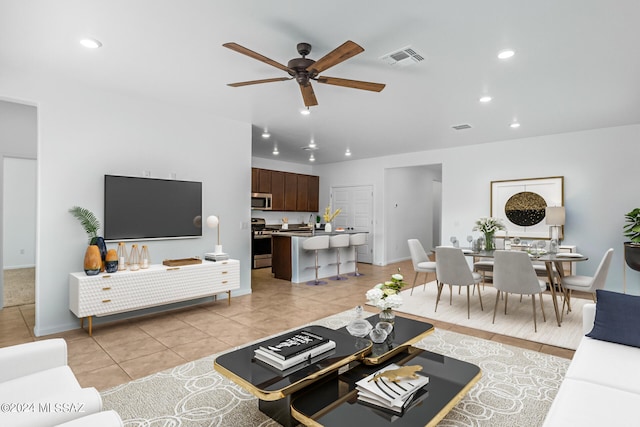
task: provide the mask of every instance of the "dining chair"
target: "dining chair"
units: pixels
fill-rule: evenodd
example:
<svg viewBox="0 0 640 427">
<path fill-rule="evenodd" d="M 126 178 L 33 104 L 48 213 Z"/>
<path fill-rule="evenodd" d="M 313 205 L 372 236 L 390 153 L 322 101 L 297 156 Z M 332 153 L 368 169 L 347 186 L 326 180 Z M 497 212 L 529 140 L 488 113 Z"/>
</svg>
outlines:
<svg viewBox="0 0 640 427">
<path fill-rule="evenodd" d="M 497 250 L 494 254 L 494 261 L 493 286 L 497 291 L 493 319 L 494 324 L 495 320 L 500 294 L 504 293 L 505 316 L 507 312 L 508 294 L 531 295 L 533 310 L 534 331 L 537 332 L 536 310 L 535 297 L 537 293 L 540 297 L 540 304 L 544 320 L 546 323 L 546 316 L 544 310 L 542 293 L 546 290 L 546 282 L 539 279 L 535 271 L 529 256 L 526 252 Z"/>
<path fill-rule="evenodd" d="M 480 283 L 482 278 L 480 274 L 472 272 L 461 249 L 450 247 L 436 247 L 436 276 L 438 291 L 435 309 L 436 312 L 444 283 L 450 286 L 450 305 L 452 301 L 452 297 L 451 286 L 465 286 L 467 289 L 467 306 L 468 318 L 470 318 L 470 288 Z M 478 286 L 478 295 L 482 311 L 483 309 L 480 288 Z"/>
<path fill-rule="evenodd" d="M 412 262 L 415 273 L 410 295 L 412 295 L 419 273 L 425 273 L 425 281 L 423 290 L 425 290 L 429 273 L 436 273 L 436 262 L 430 261 L 426 252 L 422 245 L 418 239 L 408 239 L 408 244 Z"/>
<path fill-rule="evenodd" d="M 562 310 L 564 311 L 565 301 L 567 306 L 567 314 L 571 311 L 570 301 L 571 293 L 573 290 L 591 293 L 593 301 L 596 302 L 596 290 L 604 288 L 614 249 L 610 247 L 605 253 L 594 275 L 595 276 L 569 275 L 563 277 L 561 281 L 562 287 L 566 290 L 568 290 Z"/>
</svg>

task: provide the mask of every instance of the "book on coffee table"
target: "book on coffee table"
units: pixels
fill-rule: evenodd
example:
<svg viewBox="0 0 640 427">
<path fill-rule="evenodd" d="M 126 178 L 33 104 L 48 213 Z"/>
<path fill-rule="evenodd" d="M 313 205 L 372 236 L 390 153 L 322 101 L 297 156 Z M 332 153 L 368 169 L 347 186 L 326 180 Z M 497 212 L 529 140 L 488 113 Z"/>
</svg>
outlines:
<svg viewBox="0 0 640 427">
<path fill-rule="evenodd" d="M 310 348 L 297 354 L 284 359 L 272 354 L 272 353 L 261 348 L 255 349 L 254 356 L 256 359 L 275 367 L 280 370 L 286 370 L 296 365 L 301 364 L 307 361 L 316 361 L 321 360 L 323 355 L 329 356 L 332 350 L 336 347 L 336 343 L 332 340 L 328 340 L 322 344 Z"/>
<path fill-rule="evenodd" d="M 259 349 L 263 352 L 279 359 L 284 360 L 295 357 L 312 349 L 326 344 L 329 340 L 321 336 L 306 330 L 302 330 L 274 338 L 261 343 Z M 335 342 L 333 346 L 335 347 Z"/>
<path fill-rule="evenodd" d="M 356 388 L 358 391 L 358 401 L 368 405 L 373 405 L 393 412 L 397 414 L 402 414 L 418 394 L 429 381 L 429 377 L 420 372 L 421 366 L 400 366 L 395 364 L 391 364 L 371 374 L 363 379 L 356 382 Z"/>
</svg>

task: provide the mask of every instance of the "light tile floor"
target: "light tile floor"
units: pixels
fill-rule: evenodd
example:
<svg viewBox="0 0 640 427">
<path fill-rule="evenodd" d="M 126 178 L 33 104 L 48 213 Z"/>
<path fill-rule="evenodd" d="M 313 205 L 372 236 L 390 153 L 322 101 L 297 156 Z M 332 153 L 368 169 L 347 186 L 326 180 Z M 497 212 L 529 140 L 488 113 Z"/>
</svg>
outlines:
<svg viewBox="0 0 640 427">
<path fill-rule="evenodd" d="M 68 362 L 82 386 L 93 386 L 101 390 L 234 347 L 239 345 L 343 311 L 365 303 L 365 292 L 377 283 L 386 280 L 400 268 L 408 283 L 412 282 L 414 274 L 410 260 L 382 267 L 360 264 L 361 277 L 348 276 L 348 280 L 340 281 L 327 280 L 328 285 L 314 286 L 293 283 L 272 278 L 270 268 L 252 270 L 252 294 L 233 298 L 229 306 L 226 299 L 168 312 L 94 326 L 93 336 L 89 337 L 86 331 L 78 329 L 59 334 L 36 338 L 32 335 L 36 312 L 34 306 L 11 307 L 0 310 L 0 347 L 47 338 L 58 337 L 66 338 L 68 345 Z M 551 346 L 408 315 L 413 318 L 429 321 L 437 327 L 571 359 L 574 351 Z"/>
</svg>

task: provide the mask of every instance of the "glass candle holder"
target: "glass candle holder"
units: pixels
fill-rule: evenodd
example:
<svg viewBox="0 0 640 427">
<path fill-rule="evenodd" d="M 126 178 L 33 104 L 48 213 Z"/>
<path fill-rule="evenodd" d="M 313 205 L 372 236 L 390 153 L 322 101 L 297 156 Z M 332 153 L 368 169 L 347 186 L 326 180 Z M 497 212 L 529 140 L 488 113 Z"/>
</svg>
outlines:
<svg viewBox="0 0 640 427">
<path fill-rule="evenodd" d="M 140 256 L 137 244 L 133 244 L 131 248 L 131 251 L 129 255 L 128 265 L 130 270 L 132 271 L 136 271 L 140 269 Z"/>
<path fill-rule="evenodd" d="M 146 245 L 143 245 L 141 250 L 140 257 L 140 268 L 144 269 L 149 268 L 150 264 L 150 258 L 148 248 Z"/>
<path fill-rule="evenodd" d="M 117 253 L 118 261 L 118 270 L 122 271 L 127 269 L 127 262 L 128 256 L 126 246 L 124 242 L 119 242 L 121 243 L 118 243 Z"/>
</svg>

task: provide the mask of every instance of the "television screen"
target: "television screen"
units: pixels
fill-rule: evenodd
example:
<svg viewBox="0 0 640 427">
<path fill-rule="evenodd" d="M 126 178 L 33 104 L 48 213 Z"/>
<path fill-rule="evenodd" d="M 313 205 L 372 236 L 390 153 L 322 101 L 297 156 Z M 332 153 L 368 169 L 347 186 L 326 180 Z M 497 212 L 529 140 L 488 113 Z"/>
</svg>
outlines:
<svg viewBox="0 0 640 427">
<path fill-rule="evenodd" d="M 105 175 L 104 188 L 104 240 L 138 240 L 160 238 L 181 238 L 202 236 L 201 220 L 202 210 L 202 182 L 197 182 L 121 176 Z"/>
</svg>

